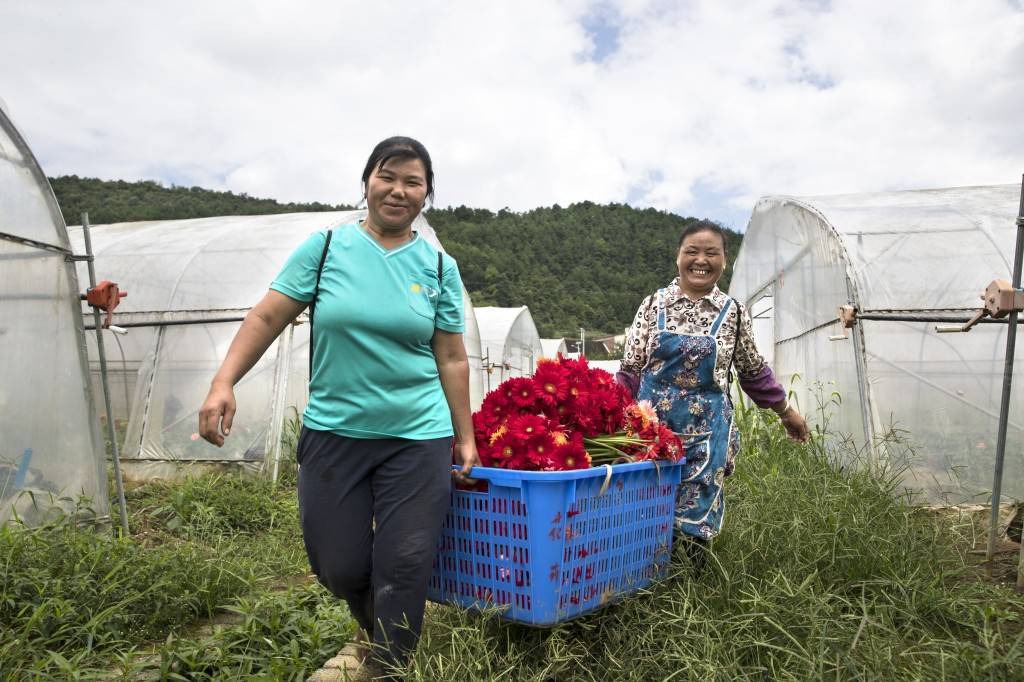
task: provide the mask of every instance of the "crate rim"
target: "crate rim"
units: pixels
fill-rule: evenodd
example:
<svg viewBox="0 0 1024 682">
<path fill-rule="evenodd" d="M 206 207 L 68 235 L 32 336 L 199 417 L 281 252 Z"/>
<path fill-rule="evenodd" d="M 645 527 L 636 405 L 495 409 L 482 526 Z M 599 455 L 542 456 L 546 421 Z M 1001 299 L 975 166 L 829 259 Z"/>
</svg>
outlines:
<svg viewBox="0 0 1024 682">
<path fill-rule="evenodd" d="M 466 477 L 498 483 L 503 479 L 508 480 L 544 482 L 559 482 L 608 476 L 605 464 L 592 467 L 563 471 L 531 471 L 477 466 L 472 468 Z M 669 468 L 683 465 L 685 460 L 674 462 L 670 460 L 661 460 L 623 463 L 609 465 L 612 469 L 612 474 L 652 470 L 663 467 Z M 453 464 L 453 471 L 461 471 L 462 467 Z"/>
</svg>

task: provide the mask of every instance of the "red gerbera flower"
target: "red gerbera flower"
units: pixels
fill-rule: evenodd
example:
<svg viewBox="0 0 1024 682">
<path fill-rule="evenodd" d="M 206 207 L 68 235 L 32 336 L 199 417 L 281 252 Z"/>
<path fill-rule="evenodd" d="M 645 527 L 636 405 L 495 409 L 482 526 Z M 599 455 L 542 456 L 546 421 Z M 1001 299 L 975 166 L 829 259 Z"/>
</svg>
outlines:
<svg viewBox="0 0 1024 682">
<path fill-rule="evenodd" d="M 484 414 L 481 410 L 472 414 L 472 419 L 474 434 L 478 448 L 489 439 L 492 426 L 488 425 Z"/>
<path fill-rule="evenodd" d="M 574 433 L 570 438 L 568 442 L 557 448 L 553 456 L 555 470 L 568 470 L 588 468 L 591 466 L 590 456 L 585 449 L 582 435 L 578 433 Z"/>
<path fill-rule="evenodd" d="M 527 377 L 514 377 L 503 382 L 499 388 L 499 392 L 501 392 L 511 404 L 520 409 L 533 407 L 535 403 L 534 381 Z"/>
<path fill-rule="evenodd" d="M 519 468 L 512 464 L 517 464 L 525 459 L 527 453 L 526 444 L 523 440 L 514 435 L 508 428 L 503 427 L 492 436 L 489 450 L 495 466 L 506 468 Z"/>
<path fill-rule="evenodd" d="M 560 363 L 550 360 L 540 360 L 533 376 L 533 384 L 535 393 L 538 400 L 548 406 L 557 405 L 565 401 L 569 394 L 569 376 L 567 371 Z"/>
<path fill-rule="evenodd" d="M 572 381 L 582 383 L 588 383 L 591 381 L 590 376 L 591 370 L 584 356 L 577 359 L 563 358 L 560 356 L 560 364 L 564 367 Z"/>
<path fill-rule="evenodd" d="M 533 414 L 522 414 L 514 417 L 509 420 L 508 425 L 509 431 L 516 437 L 523 441 L 528 441 L 548 431 L 548 419 L 542 416 Z"/>
<path fill-rule="evenodd" d="M 554 437 L 550 431 L 546 431 L 528 441 L 526 458 L 534 470 L 552 470 L 555 466 L 555 455 L 558 449 Z"/>
<path fill-rule="evenodd" d="M 507 418 L 510 414 L 514 412 L 514 406 L 502 390 L 495 390 L 487 394 L 484 399 L 479 413 L 481 417 L 482 424 L 489 430 L 493 429 Z"/>
</svg>

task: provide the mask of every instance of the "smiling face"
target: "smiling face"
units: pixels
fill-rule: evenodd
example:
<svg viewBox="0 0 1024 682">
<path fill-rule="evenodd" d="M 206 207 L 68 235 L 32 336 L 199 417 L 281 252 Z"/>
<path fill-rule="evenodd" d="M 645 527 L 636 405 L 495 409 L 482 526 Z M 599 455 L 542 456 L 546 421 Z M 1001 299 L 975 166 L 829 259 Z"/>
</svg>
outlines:
<svg viewBox="0 0 1024 682">
<path fill-rule="evenodd" d="M 423 208 L 427 193 L 427 174 L 423 162 L 418 158 L 393 157 L 371 173 L 366 184 L 366 198 L 368 211 L 367 228 L 380 234 L 392 236 L 401 234 L 409 230 L 413 221 Z"/>
<path fill-rule="evenodd" d="M 677 254 L 677 264 L 679 275 L 679 284 L 685 294 L 692 299 L 698 299 L 710 293 L 716 285 L 724 270 L 725 264 L 725 251 L 723 239 L 717 234 L 709 230 L 703 230 L 686 236 Z"/>
</svg>

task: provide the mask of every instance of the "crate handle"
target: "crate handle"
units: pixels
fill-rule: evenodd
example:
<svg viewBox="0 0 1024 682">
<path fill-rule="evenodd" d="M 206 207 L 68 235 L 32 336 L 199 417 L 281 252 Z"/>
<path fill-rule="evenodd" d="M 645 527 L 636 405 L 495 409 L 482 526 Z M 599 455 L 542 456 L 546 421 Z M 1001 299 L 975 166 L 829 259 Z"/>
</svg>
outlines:
<svg viewBox="0 0 1024 682">
<path fill-rule="evenodd" d="M 606 470 L 606 474 L 605 479 L 599 491 L 598 496 L 602 496 L 607 490 L 610 484 L 611 479 L 613 472 L 611 465 L 607 464 L 602 465 Z"/>
</svg>

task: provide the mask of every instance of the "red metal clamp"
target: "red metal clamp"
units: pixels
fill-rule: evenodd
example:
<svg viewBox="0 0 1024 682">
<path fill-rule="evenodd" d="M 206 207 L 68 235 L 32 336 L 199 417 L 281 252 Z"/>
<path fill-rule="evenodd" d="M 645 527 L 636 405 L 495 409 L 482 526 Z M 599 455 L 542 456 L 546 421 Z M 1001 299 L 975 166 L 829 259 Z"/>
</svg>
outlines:
<svg viewBox="0 0 1024 682">
<path fill-rule="evenodd" d="M 81 295 L 81 299 L 87 302 L 90 306 L 104 310 L 106 312 L 106 316 L 102 324 L 102 328 L 108 328 L 112 320 L 112 313 L 119 303 L 121 298 L 127 296 L 127 292 L 123 292 L 119 290 L 118 284 L 107 280 L 103 280 L 87 290 L 85 294 Z"/>
</svg>

